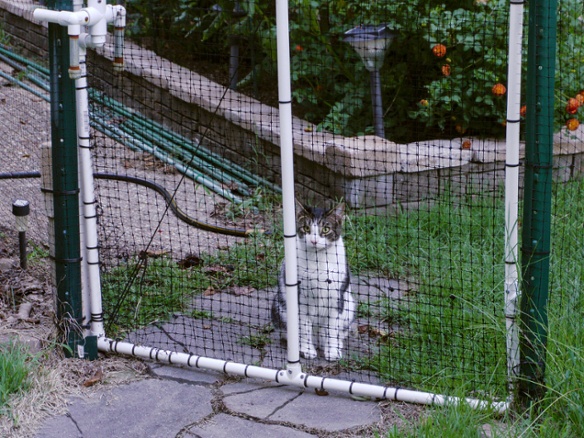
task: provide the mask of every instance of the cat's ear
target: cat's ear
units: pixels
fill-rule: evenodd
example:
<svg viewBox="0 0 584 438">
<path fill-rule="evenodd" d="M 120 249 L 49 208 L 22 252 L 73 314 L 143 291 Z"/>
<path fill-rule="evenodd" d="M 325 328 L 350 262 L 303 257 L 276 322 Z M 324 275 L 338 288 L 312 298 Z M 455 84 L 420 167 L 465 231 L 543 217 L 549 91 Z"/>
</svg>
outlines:
<svg viewBox="0 0 584 438">
<path fill-rule="evenodd" d="M 338 217 L 339 217 L 343 218 L 345 213 L 345 203 L 343 202 L 341 202 L 338 204 L 330 210 L 330 213 L 332 213 Z"/>
<path fill-rule="evenodd" d="M 295 202 L 296 208 L 296 215 L 305 214 L 307 214 L 308 213 L 306 209 L 301 202 L 299 202 L 296 198 Z"/>
</svg>

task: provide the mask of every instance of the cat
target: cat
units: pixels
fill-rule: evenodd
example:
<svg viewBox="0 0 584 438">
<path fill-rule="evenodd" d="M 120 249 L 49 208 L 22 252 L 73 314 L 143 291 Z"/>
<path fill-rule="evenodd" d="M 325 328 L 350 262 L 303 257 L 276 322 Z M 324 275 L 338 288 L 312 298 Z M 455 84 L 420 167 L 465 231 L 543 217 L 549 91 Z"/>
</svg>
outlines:
<svg viewBox="0 0 584 438">
<path fill-rule="evenodd" d="M 312 335 L 318 339 L 317 344 L 327 361 L 337 361 L 342 358 L 344 345 L 355 316 L 355 302 L 351 293 L 350 276 L 342 235 L 345 207 L 343 202 L 327 211 L 317 207 L 306 207 L 296 201 L 297 247 L 299 310 L 299 325 L 300 353 L 304 358 L 313 359 L 318 355 Z M 272 303 L 272 324 L 281 331 L 284 339 L 286 327 L 286 304 L 285 267 L 283 263 L 279 276 L 277 293 Z"/>
</svg>

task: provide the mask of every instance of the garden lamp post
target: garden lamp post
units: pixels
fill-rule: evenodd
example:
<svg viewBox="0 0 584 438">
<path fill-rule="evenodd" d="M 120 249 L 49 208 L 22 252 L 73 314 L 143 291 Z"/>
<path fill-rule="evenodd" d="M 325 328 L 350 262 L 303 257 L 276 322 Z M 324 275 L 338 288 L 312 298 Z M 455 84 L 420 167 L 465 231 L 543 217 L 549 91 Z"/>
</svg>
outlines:
<svg viewBox="0 0 584 438">
<path fill-rule="evenodd" d="M 240 51 L 240 46 L 242 39 L 241 35 L 231 34 L 229 37 L 230 45 L 229 68 L 229 88 L 233 90 L 237 90 Z M 232 18 L 237 19 L 241 19 L 247 15 L 246 11 L 242 7 L 239 1 L 236 1 L 233 9 L 231 13 Z M 220 4 L 216 4 L 211 7 L 211 11 L 218 13 L 222 13 L 223 9 Z"/>
<path fill-rule="evenodd" d="M 26 233 L 28 226 L 28 217 L 30 210 L 30 206 L 28 201 L 23 199 L 15 199 L 12 205 L 12 211 L 15 218 L 15 223 L 19 238 L 20 267 L 24 270 L 27 268 L 27 246 Z"/>
<path fill-rule="evenodd" d="M 361 58 L 365 66 L 370 73 L 371 83 L 371 93 L 374 121 L 375 135 L 385 138 L 383 119 L 383 114 L 381 90 L 380 69 L 383 64 L 386 51 L 395 36 L 396 35 L 388 30 L 387 25 L 360 25 L 346 32 L 343 41 L 349 43 Z"/>
</svg>

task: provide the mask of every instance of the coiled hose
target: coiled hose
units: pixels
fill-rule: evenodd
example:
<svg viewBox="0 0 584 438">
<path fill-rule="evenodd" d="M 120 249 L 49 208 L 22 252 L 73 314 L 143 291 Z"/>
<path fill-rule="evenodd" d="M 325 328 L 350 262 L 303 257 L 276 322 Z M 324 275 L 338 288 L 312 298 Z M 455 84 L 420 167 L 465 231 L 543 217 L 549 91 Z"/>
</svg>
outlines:
<svg viewBox="0 0 584 438">
<path fill-rule="evenodd" d="M 215 225 L 200 221 L 186 214 L 178 205 L 173 195 L 165 188 L 161 185 L 150 180 L 127 175 L 123 175 L 111 173 L 94 173 L 94 178 L 99 179 L 121 181 L 135 184 L 143 186 L 153 190 L 163 197 L 168 207 L 178 219 L 191 226 L 203 230 L 236 237 L 248 237 L 252 234 L 257 233 L 270 234 L 270 232 L 259 229 L 247 229 L 226 227 Z M 11 179 L 41 178 L 41 174 L 37 171 L 32 171 L 28 172 L 12 172 L 0 173 L 0 180 Z"/>
</svg>

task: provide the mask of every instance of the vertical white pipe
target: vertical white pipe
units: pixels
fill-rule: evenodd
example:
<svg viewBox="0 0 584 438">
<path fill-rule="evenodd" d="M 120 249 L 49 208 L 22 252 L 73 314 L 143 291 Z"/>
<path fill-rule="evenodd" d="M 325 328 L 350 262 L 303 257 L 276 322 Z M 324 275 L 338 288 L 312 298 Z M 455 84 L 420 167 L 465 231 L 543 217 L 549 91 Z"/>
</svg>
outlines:
<svg viewBox="0 0 584 438">
<path fill-rule="evenodd" d="M 92 44 L 96 47 L 101 46 L 106 43 L 107 27 L 107 23 L 106 19 L 107 7 L 106 0 L 87 0 L 88 11 L 93 9 L 97 12 L 96 16 L 96 20 L 88 29 L 91 36 Z"/>
<path fill-rule="evenodd" d="M 111 21 L 114 25 L 114 57 L 113 66 L 114 72 L 119 72 L 123 71 L 124 65 L 123 53 L 124 49 L 124 38 L 126 22 L 126 11 L 124 7 L 120 5 L 110 6 L 108 4 L 108 15 L 111 9 Z M 110 20 L 108 16 L 107 20 Z"/>
<path fill-rule="evenodd" d="M 81 287 L 83 326 L 83 337 L 90 336 L 91 332 L 90 330 L 91 312 L 89 284 L 89 276 L 87 266 L 87 257 L 86 250 L 84 210 L 83 202 L 79 202 L 80 231 L 80 253 L 82 258 L 81 265 Z M 79 84 L 77 80 L 86 73 L 79 66 L 81 60 L 80 55 L 79 38 L 81 31 L 81 25 L 68 25 L 68 33 L 71 38 L 74 34 L 76 41 L 76 45 L 75 49 L 71 46 L 69 73 L 70 78 L 76 80 L 76 89 Z M 83 197 L 82 159 L 78 153 L 78 176 L 80 187 L 80 196 Z M 78 131 L 78 148 L 80 144 L 79 139 L 80 135 L 79 98 L 79 94 L 76 90 L 76 115 Z M 73 0 L 73 12 L 78 12 L 83 6 L 83 0 Z"/>
<path fill-rule="evenodd" d="M 84 256 L 82 265 L 86 271 L 87 289 L 89 297 L 89 304 L 91 327 L 91 334 L 97 336 L 104 336 L 103 315 L 101 295 L 101 281 L 100 277 L 97 226 L 97 212 L 94 191 L 93 168 L 91 155 L 89 109 L 86 70 L 86 49 L 82 44 L 80 48 L 80 61 L 81 75 L 76 81 L 77 120 L 80 176 L 80 184 L 83 214 Z"/>
<path fill-rule="evenodd" d="M 507 357 L 507 369 L 510 394 L 514 392 L 519 364 L 519 331 L 517 318 L 517 308 L 519 293 L 519 282 L 517 265 L 518 261 L 518 219 L 519 187 L 519 167 L 521 88 L 522 56 L 523 24 L 523 15 L 524 11 L 523 2 L 511 0 L 510 4 L 509 25 L 509 47 L 507 89 L 506 159 L 505 188 L 505 304 Z"/>
<path fill-rule="evenodd" d="M 294 182 L 292 119 L 292 108 L 290 70 L 289 31 L 288 20 L 288 0 L 276 0 L 277 57 L 280 127 L 280 147 L 282 175 L 283 213 L 284 232 L 286 300 L 287 304 L 287 349 L 288 371 L 292 378 L 301 371 L 299 351 L 298 291 L 296 241 L 295 191 Z"/>
</svg>

